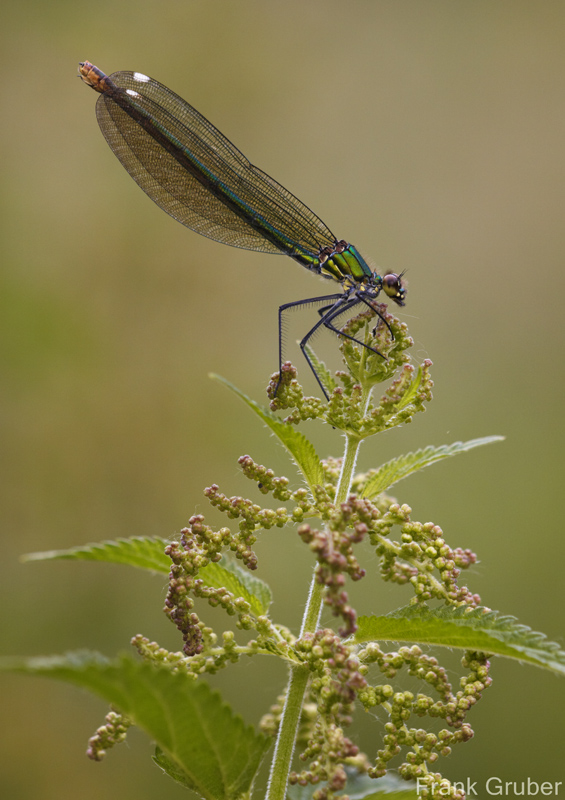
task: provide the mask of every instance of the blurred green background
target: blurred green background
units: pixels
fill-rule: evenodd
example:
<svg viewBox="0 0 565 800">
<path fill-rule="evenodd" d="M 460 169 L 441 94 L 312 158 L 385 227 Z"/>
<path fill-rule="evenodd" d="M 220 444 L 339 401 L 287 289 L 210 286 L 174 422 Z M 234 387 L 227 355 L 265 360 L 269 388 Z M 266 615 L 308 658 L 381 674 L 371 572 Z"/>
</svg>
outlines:
<svg viewBox="0 0 565 800">
<path fill-rule="evenodd" d="M 123 536 L 174 536 L 193 513 L 209 513 L 201 489 L 215 481 L 228 494 L 255 494 L 237 470 L 237 457 L 245 452 L 296 480 L 284 454 L 242 404 L 206 377 L 209 370 L 222 374 L 263 403 L 265 385 L 277 365 L 277 305 L 328 289 L 288 259 L 227 248 L 191 233 L 154 206 L 119 165 L 100 134 L 94 115 L 95 95 L 75 77 L 79 60 L 91 60 L 106 72 L 130 68 L 153 76 L 190 101 L 255 162 L 312 207 L 338 235 L 351 241 L 382 270 L 407 271 L 409 302 L 401 314 L 415 339 L 414 358 L 434 360 L 435 401 L 423 417 L 366 445 L 359 466 L 364 470 L 412 448 L 501 433 L 507 441 L 437 466 L 398 486 L 398 498 L 414 507 L 414 518 L 442 525 L 450 544 L 476 550 L 481 560 L 467 580 L 483 601 L 563 643 L 563 538 L 557 510 L 563 497 L 563 405 L 565 208 L 565 6 L 562 2 L 417 0 L 285 0 L 205 0 L 74 3 L 23 2 L 5 4 L 1 37 L 3 123 L 2 128 L 0 345 L 1 371 L 2 653 L 33 655 L 90 646 L 112 656 L 138 631 L 176 650 L 181 644 L 162 612 L 165 580 L 110 565 L 18 563 L 19 554 Z M 87 739 L 107 713 L 103 703 L 71 687 L 34 679 L 3 677 L 0 697 L 2 725 L 0 796 L 7 800 L 186 797 L 150 763 L 151 743 L 138 731 L 100 766 L 83 757 Z M 477 736 L 440 765 L 451 780 L 503 779 L 562 780 L 563 681 L 536 669 L 496 659 L 493 688 L 469 717 Z M 259 541 L 260 576 L 273 584 L 275 617 L 297 630 L 312 563 L 293 530 L 275 530 Z M 267 658 L 232 667 L 213 681 L 249 722 L 256 723 L 284 685 L 284 669 Z M 351 595 L 363 613 L 382 612 L 406 603 L 410 593 L 367 579 Z M 372 754 L 383 731 L 382 722 L 363 714 L 357 740 Z M 311 431 L 321 454 L 340 454 L 341 441 L 334 431 Z M 295 315 L 289 342 L 305 331 L 313 312 Z M 334 339 L 319 337 L 319 351 L 338 367 Z M 293 348 L 288 348 L 311 392 L 316 388 Z M 376 560 L 365 550 L 369 573 Z M 459 656 L 446 659 L 455 672 Z"/>
</svg>

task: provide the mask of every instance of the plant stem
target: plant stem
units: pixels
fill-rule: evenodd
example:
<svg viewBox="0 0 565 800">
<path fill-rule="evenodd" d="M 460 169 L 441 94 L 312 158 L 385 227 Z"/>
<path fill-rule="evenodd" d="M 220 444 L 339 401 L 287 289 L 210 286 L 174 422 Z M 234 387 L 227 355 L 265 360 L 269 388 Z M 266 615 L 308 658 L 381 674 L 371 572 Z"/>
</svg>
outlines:
<svg viewBox="0 0 565 800">
<path fill-rule="evenodd" d="M 289 681 L 272 763 L 267 792 L 265 800 L 285 800 L 289 773 L 305 694 L 310 674 L 308 668 L 301 665 L 293 665 L 290 669 Z M 347 434 L 345 452 L 343 457 L 342 468 L 336 489 L 336 504 L 343 502 L 348 496 L 361 440 L 359 437 Z M 300 634 L 301 638 L 306 634 L 315 632 L 318 626 L 324 594 L 324 586 L 317 581 L 315 572 L 311 583 Z"/>
<path fill-rule="evenodd" d="M 285 800 L 288 778 L 304 696 L 310 674 L 307 666 L 292 666 L 290 670 L 290 676 L 283 713 L 277 738 L 265 800 Z"/>
<path fill-rule="evenodd" d="M 336 489 L 335 505 L 338 505 L 346 500 L 349 494 L 358 453 L 361 442 L 361 439 L 350 434 L 346 434 L 346 445 L 345 452 L 343 457 L 342 466 Z"/>
</svg>

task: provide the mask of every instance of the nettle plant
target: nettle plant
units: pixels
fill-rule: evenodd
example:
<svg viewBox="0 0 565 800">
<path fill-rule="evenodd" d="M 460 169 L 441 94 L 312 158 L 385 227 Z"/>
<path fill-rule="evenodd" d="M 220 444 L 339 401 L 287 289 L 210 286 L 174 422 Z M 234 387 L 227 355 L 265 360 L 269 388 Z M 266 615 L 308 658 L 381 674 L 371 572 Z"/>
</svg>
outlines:
<svg viewBox="0 0 565 800">
<path fill-rule="evenodd" d="M 498 654 L 565 674 L 565 652 L 511 618 L 481 606 L 479 596 L 460 583 L 461 573 L 477 562 L 474 552 L 450 545 L 438 524 L 414 520 L 411 509 L 387 493 L 396 482 L 438 461 L 503 438 L 495 436 L 410 452 L 363 474 L 354 474 L 361 442 L 411 420 L 431 399 L 430 360 L 415 369 L 407 353 L 413 343 L 405 327 L 379 304 L 377 326 L 370 308 L 348 322 L 343 331 L 381 352 L 384 358 L 342 336 L 340 346 L 345 368 L 333 376 L 309 349 L 309 356 L 331 400 L 305 397 L 291 363 L 284 364 L 280 386 L 278 372 L 269 384 L 270 409 L 259 405 L 224 380 L 284 445 L 301 477 L 292 482 L 244 455 L 237 462 L 256 493 L 273 499 L 267 508 L 253 499 L 226 496 L 216 484 L 204 490 L 209 503 L 226 516 L 226 526 L 214 530 L 200 513 L 192 517 L 176 541 L 135 537 L 29 556 L 28 560 L 77 559 L 114 562 L 169 575 L 165 613 L 178 630 L 183 647 L 174 653 L 138 634 L 131 641 L 139 656 L 109 660 L 93 652 L 3 662 L 6 669 L 54 677 L 85 687 L 110 702 L 112 709 L 88 744 L 87 756 L 98 761 L 137 724 L 156 741 L 155 762 L 176 781 L 207 800 L 240 800 L 251 797 L 260 762 L 272 751 L 268 787 L 256 788 L 253 796 L 276 800 L 322 800 L 375 797 L 380 793 L 423 798 L 464 798 L 463 788 L 444 779 L 438 770 L 442 758 L 474 735 L 467 716 L 491 684 L 489 654 Z M 293 525 L 315 567 L 298 636 L 270 616 L 270 588 L 255 575 L 259 565 L 252 545 L 264 531 Z M 288 685 L 262 719 L 259 732 L 244 723 L 204 679 L 244 657 L 278 657 L 288 665 Z M 371 572 L 377 563 L 381 579 L 413 590 L 410 604 L 386 614 L 359 616 L 348 600 L 347 583 L 365 578 L 363 541 L 371 545 Z M 346 442 L 342 457 L 321 458 L 298 426 L 310 419 L 331 426 Z M 354 741 L 353 718 L 361 710 L 375 716 L 375 752 L 363 753 Z M 427 652 L 430 645 L 463 650 L 461 678 L 454 686 L 437 657 Z M 223 608 L 230 626 L 215 632 L 203 619 L 206 605 Z M 336 619 L 336 627 L 319 627 L 324 605 Z M 371 399 L 374 387 L 385 381 L 389 383 L 378 403 Z"/>
</svg>

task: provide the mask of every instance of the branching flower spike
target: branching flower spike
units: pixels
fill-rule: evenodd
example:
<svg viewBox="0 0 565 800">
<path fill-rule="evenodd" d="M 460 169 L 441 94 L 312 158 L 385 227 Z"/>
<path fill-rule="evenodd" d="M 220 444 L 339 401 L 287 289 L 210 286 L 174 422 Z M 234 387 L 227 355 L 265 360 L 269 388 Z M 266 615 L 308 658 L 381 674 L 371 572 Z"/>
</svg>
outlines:
<svg viewBox="0 0 565 800">
<path fill-rule="evenodd" d="M 323 389 L 323 397 L 306 397 L 293 365 L 286 362 L 268 385 L 269 408 L 259 404 L 223 379 L 216 378 L 238 395 L 286 449 L 294 472 L 284 477 L 246 453 L 237 463 L 249 483 L 249 496 L 232 495 L 214 482 L 203 494 L 224 524 L 215 527 L 202 513 L 194 514 L 175 541 L 135 538 L 36 555 L 34 559 L 77 558 L 119 562 L 169 575 L 164 612 L 178 631 L 179 648 L 173 652 L 139 633 L 131 641 L 140 659 L 123 658 L 112 662 L 91 652 L 24 661 L 10 668 L 49 674 L 88 687 L 113 704 L 112 711 L 89 742 L 88 756 L 100 761 L 107 749 L 123 740 L 131 723 L 141 726 L 156 742 L 155 762 L 176 781 L 212 800 L 249 800 L 262 759 L 272 749 L 268 787 L 258 787 L 253 797 L 269 800 L 357 800 L 393 790 L 426 800 L 463 800 L 462 786 L 450 783 L 439 771 L 444 756 L 473 737 L 468 715 L 492 683 L 489 653 L 514 658 L 565 674 L 565 653 L 545 638 L 481 605 L 480 597 L 460 577 L 478 561 L 472 550 L 450 544 L 448 535 L 436 522 L 418 520 L 409 506 L 390 494 L 392 487 L 424 467 L 502 438 L 493 437 L 424 448 L 356 473 L 361 442 L 412 420 L 432 400 L 429 360 L 414 368 L 408 355 L 412 342 L 404 324 L 391 316 L 384 305 L 363 305 L 363 312 L 346 323 L 339 336 L 344 368 L 333 375 L 306 344 L 303 349 Z M 291 630 L 271 612 L 272 593 L 261 577 L 256 541 L 282 535 L 292 531 L 314 569 L 300 630 Z M 273 686 L 274 701 L 257 731 L 246 725 L 207 685 L 205 678 L 244 658 L 279 657 L 290 673 L 285 693 Z M 378 577 L 402 591 L 405 604 L 376 612 L 373 599 L 367 608 L 354 608 L 350 596 L 351 582 L 365 581 L 368 591 Z M 332 427 L 344 444 L 341 454 L 321 458 L 304 431 L 319 423 Z M 458 678 L 439 661 L 440 647 L 460 649 L 462 669 Z M 367 743 L 358 740 L 353 728 L 358 712 L 368 712 L 375 728 Z M 207 619 L 208 607 L 225 612 L 225 626 L 211 625 Z"/>
</svg>

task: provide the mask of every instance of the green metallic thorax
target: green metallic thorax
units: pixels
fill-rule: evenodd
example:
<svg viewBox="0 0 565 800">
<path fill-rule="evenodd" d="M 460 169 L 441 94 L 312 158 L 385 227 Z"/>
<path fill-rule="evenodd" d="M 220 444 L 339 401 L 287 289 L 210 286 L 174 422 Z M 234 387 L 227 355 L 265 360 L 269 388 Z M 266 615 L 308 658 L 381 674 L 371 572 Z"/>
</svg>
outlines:
<svg viewBox="0 0 565 800">
<path fill-rule="evenodd" d="M 292 256 L 301 264 L 327 278 L 332 279 L 341 283 L 348 278 L 355 283 L 363 283 L 372 277 L 373 273 L 355 246 L 342 241 L 337 243 L 333 249 L 325 248 L 314 258 L 301 254 Z"/>
<path fill-rule="evenodd" d="M 372 272 L 361 255 L 353 245 L 348 245 L 341 253 L 337 252 L 327 259 L 324 263 L 320 265 L 322 274 L 340 281 L 344 278 L 349 277 L 353 278 L 357 282 L 362 282 L 367 278 L 371 278 Z"/>
</svg>

